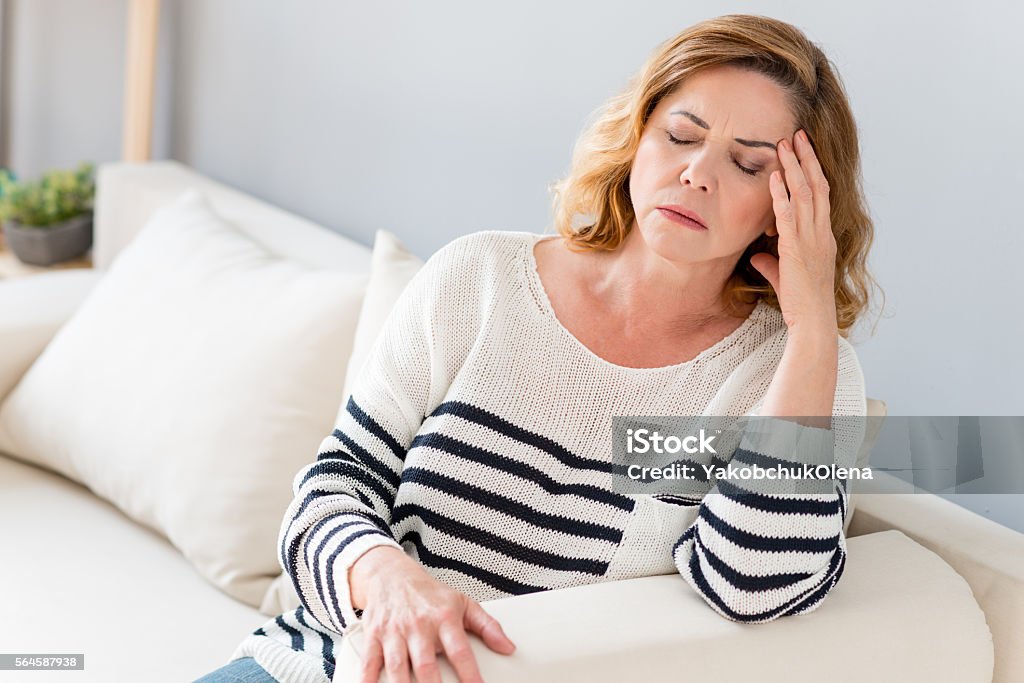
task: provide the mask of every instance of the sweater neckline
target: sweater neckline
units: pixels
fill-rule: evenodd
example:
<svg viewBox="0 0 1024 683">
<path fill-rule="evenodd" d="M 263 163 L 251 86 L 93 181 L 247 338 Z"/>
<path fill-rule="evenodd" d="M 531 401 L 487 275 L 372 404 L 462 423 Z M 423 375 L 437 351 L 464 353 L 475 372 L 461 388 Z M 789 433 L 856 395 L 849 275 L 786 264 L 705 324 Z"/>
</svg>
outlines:
<svg viewBox="0 0 1024 683">
<path fill-rule="evenodd" d="M 619 372 L 645 374 L 674 371 L 690 367 L 714 357 L 725 351 L 735 340 L 745 335 L 752 325 L 760 321 L 768 307 L 764 300 L 760 299 L 746 319 L 731 333 L 711 346 L 705 349 L 692 359 L 671 365 L 654 367 L 632 367 L 616 364 L 596 354 L 563 325 L 556 315 L 540 277 L 534 250 L 535 245 L 543 239 L 558 238 L 558 235 L 527 233 L 528 237 L 525 243 L 527 279 L 529 285 L 534 294 L 532 298 L 543 313 L 553 321 L 562 335 L 595 362 Z"/>
</svg>

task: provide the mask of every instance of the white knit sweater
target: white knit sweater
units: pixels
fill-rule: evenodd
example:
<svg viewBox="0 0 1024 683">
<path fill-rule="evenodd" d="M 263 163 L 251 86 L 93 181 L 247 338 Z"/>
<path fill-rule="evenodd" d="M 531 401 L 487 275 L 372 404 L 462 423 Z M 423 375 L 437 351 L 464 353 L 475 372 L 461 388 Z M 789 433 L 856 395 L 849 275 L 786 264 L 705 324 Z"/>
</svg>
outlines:
<svg viewBox="0 0 1024 683">
<path fill-rule="evenodd" d="M 688 362 L 657 368 L 625 368 L 596 356 L 558 322 L 537 273 L 533 246 L 544 234 L 485 230 L 455 240 L 433 255 L 402 294 L 354 385 L 342 420 L 320 446 L 317 459 L 298 472 L 279 538 L 279 558 L 304 605 L 267 621 L 240 644 L 230 659 L 250 655 L 282 683 L 323 683 L 333 676 L 334 654 L 345 631 L 362 617 L 350 602 L 347 570 L 364 551 L 379 545 L 396 546 L 418 560 L 435 578 L 479 601 L 544 590 L 675 572 L 725 618 L 754 623 L 814 610 L 842 575 L 847 550 L 843 531 L 847 492 L 842 485 L 809 501 L 807 496 L 736 497 L 736 489 L 712 480 L 700 505 L 613 491 L 610 470 L 611 416 L 648 415 L 753 416 L 782 357 L 788 333 L 780 312 L 761 302 L 738 329 Z M 783 436 L 746 432 L 737 449 L 721 458 L 793 460 L 788 450 L 803 431 L 834 436 L 836 463 L 852 466 L 863 435 L 863 422 L 845 423 L 829 432 L 780 421 Z M 866 415 L 863 376 L 854 349 L 838 334 L 839 365 L 834 415 Z"/>
</svg>

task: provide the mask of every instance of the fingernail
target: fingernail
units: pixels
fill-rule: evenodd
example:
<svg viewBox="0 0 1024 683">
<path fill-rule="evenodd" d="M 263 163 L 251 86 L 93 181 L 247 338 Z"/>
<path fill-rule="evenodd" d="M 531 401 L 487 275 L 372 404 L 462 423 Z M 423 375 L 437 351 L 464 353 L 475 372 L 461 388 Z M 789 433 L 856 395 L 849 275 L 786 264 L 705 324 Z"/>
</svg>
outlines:
<svg viewBox="0 0 1024 683">
<path fill-rule="evenodd" d="M 808 143 L 808 139 L 806 134 L 804 130 L 800 129 L 799 136 L 800 140 L 803 144 L 807 144 Z"/>
</svg>

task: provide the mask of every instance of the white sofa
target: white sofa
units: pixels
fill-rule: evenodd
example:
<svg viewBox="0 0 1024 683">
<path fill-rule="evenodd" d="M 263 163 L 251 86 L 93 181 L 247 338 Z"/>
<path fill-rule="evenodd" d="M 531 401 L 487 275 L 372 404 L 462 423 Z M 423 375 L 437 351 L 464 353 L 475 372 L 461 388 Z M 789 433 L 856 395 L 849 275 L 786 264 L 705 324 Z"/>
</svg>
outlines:
<svg viewBox="0 0 1024 683">
<path fill-rule="evenodd" d="M 855 509 L 848 534 L 848 563 L 841 581 L 815 612 L 759 625 L 743 625 L 720 618 L 676 575 L 657 576 L 523 596 L 485 603 L 519 647 L 512 657 L 495 654 L 473 640 L 484 677 L 489 683 L 520 681 L 786 680 L 791 681 L 1024 681 L 1024 536 L 935 496 L 905 493 L 855 495 Z M 131 520 L 85 487 L 51 472 L 0 454 L 0 536 L 2 540 L 0 650 L 7 653 L 85 653 L 84 672 L 0 672 L 3 681 L 189 681 L 225 663 L 238 641 L 271 616 L 228 596 L 203 578 L 168 540 Z M 217 209 L 274 252 L 315 266 L 369 272 L 369 248 L 202 176 L 174 161 L 143 164 L 108 164 L 99 170 L 93 270 L 61 271 L 0 283 L 0 401 L 8 394 L 153 211 L 191 186 L 203 190 Z M 339 652 L 335 681 L 356 680 L 363 637 L 357 626 Z M 893 479 L 892 491 L 906 491 Z M 456 680 L 445 666 L 445 681 Z"/>
</svg>

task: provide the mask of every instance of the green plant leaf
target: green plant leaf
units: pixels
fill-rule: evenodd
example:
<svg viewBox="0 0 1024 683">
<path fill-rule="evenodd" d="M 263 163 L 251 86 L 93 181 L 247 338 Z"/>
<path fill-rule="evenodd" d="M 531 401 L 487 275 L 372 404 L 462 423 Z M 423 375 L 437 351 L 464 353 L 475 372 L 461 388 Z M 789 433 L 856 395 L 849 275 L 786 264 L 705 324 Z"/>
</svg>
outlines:
<svg viewBox="0 0 1024 683">
<path fill-rule="evenodd" d="M 24 225 L 43 227 L 58 223 L 93 209 L 95 190 L 94 165 L 90 162 L 82 162 L 74 170 L 56 169 L 44 173 L 40 179 L 35 181 L 20 181 L 6 168 L 0 170 L 0 220 L 14 220 Z"/>
</svg>

